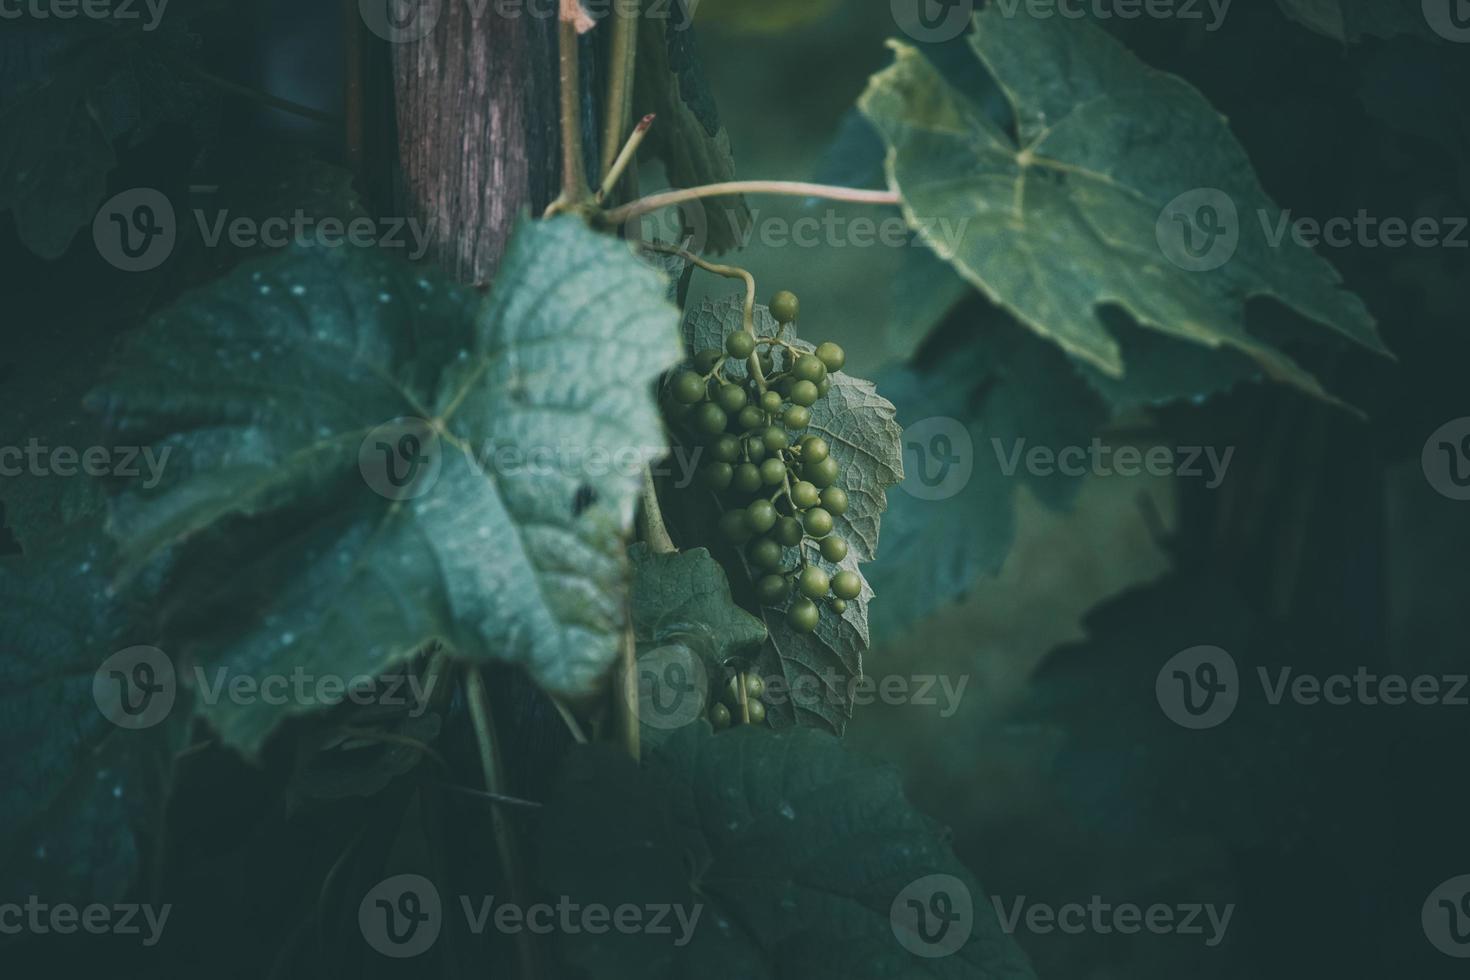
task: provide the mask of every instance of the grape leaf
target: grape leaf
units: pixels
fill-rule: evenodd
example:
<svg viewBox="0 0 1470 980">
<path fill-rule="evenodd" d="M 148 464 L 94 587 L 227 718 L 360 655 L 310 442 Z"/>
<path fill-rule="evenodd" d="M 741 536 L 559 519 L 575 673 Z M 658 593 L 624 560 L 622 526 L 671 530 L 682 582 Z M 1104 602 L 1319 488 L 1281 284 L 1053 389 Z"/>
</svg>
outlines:
<svg viewBox="0 0 1470 980">
<path fill-rule="evenodd" d="M 646 15 L 640 20 L 634 108 L 637 115 L 653 113 L 658 117 L 643 143 L 646 151 L 664 163 L 668 179 L 674 187 L 691 187 L 734 180 L 735 167 L 728 133 L 721 124 L 713 95 L 705 78 L 690 21 L 695 0 L 646 0 Z M 736 246 L 744 236 L 752 217 L 742 196 L 708 198 L 701 207 L 705 228 L 696 230 L 702 240 L 694 251 L 724 252 Z M 662 15 L 653 14 L 655 3 Z"/>
<path fill-rule="evenodd" d="M 8 747 L 0 774 L 0 809 L 7 817 L 0 826 L 0 902 L 22 901 L 33 894 L 52 902 L 115 901 L 127 895 L 148 853 L 170 779 L 172 756 L 187 733 L 187 712 L 174 700 L 179 690 L 173 681 L 155 674 L 164 693 L 148 696 L 137 719 L 147 727 L 126 728 L 111 722 L 94 696 L 94 677 L 113 654 L 155 642 L 135 596 L 121 596 L 110 590 L 105 574 L 109 557 L 99 525 L 76 528 L 42 558 L 0 558 L 0 602 L 10 614 L 0 619 L 0 730 Z"/>
<path fill-rule="evenodd" d="M 766 639 L 766 630 L 760 621 L 734 603 L 724 569 L 702 548 L 668 554 L 655 554 L 640 542 L 629 550 L 634 572 L 630 600 L 630 612 L 635 634 L 640 641 L 658 642 L 667 636 L 696 632 L 711 637 L 719 661 L 749 653 Z"/>
<path fill-rule="evenodd" d="M 171 589 L 171 622 L 191 660 L 227 674 L 270 675 L 295 670 L 346 678 L 375 675 L 431 640 L 440 639 L 462 656 L 520 663 L 540 685 L 570 698 L 595 692 L 618 649 L 625 617 L 625 535 L 630 527 L 645 463 L 666 451 L 650 382 L 678 357 L 676 311 L 665 301 L 665 281 L 624 246 L 568 218 L 520 225 L 494 287 L 477 311 L 476 294 L 373 250 L 298 248 L 245 265 L 224 280 L 188 295 L 141 330 L 118 357 L 117 375 L 91 396 L 117 440 L 146 439 L 174 453 L 157 488 L 127 492 L 113 502 L 110 524 L 129 566 L 177 543 L 190 546 Z M 280 718 L 314 705 L 233 704 L 221 697 L 200 706 L 229 743 L 254 754 Z"/>
<path fill-rule="evenodd" d="M 1400 35 L 1412 35 L 1428 39 L 1435 36 L 1426 17 L 1425 6 L 1418 0 L 1401 0 L 1397 2 L 1381 0 L 1277 0 L 1282 12 L 1290 19 L 1321 35 L 1345 43 L 1357 43 L 1367 36 L 1389 38 Z M 1444 11 L 1445 23 L 1451 23 L 1449 12 L 1456 0 L 1445 0 L 1440 5 Z"/>
<path fill-rule="evenodd" d="M 907 221 L 966 279 L 1037 332 L 1113 377 L 1125 373 L 1121 350 L 1096 313 L 1103 305 L 1118 304 L 1145 327 L 1209 347 L 1231 346 L 1252 358 L 1273 378 L 1326 398 L 1319 382 L 1282 351 L 1250 334 L 1242 319 L 1247 298 L 1267 296 L 1373 350 L 1383 352 L 1371 315 L 1328 263 L 1286 238 L 1276 249 L 1258 231 L 1258 214 L 1272 224 L 1279 216 L 1224 121 L 1191 86 L 1142 63 L 1095 25 L 1026 17 L 1007 18 L 994 6 L 977 15 L 973 51 L 1007 92 L 1016 116 L 1016 140 L 942 76 L 915 48 L 895 41 L 896 64 L 874 76 L 858 105 L 884 134 L 890 187 L 901 195 Z M 1189 271 L 1167 258 L 1159 240 L 1174 218 L 1197 218 L 1187 193 L 1214 188 L 1232 201 L 1239 218 L 1211 242 L 1224 248 L 1233 229 L 1238 237 L 1233 257 L 1209 271 Z"/>
<path fill-rule="evenodd" d="M 831 574 L 847 569 L 863 576 L 860 565 L 876 558 L 881 517 L 888 504 L 887 489 L 903 479 L 903 460 L 894 407 L 871 382 L 834 371 L 829 394 L 812 405 L 808 433 L 824 437 L 841 470 L 837 484 L 848 493 L 849 510 L 834 520 L 834 531 L 848 541 L 849 554 L 835 566 L 808 546 L 806 560 Z M 819 724 L 839 733 L 852 713 L 846 683 L 862 673 L 862 656 L 869 643 L 868 606 L 874 595 L 865 578 L 861 592 L 840 617 L 823 605 L 817 630 L 803 634 L 790 628 L 783 613 L 767 606 L 760 609 L 771 638 L 757 662 L 757 670 L 768 677 L 781 677 L 791 697 L 769 702 L 768 717 L 774 725 Z M 726 334 L 743 328 L 743 295 L 737 294 L 703 302 L 685 314 L 685 339 L 692 351 L 723 347 Z M 812 346 L 795 338 L 792 328 L 778 325 L 765 306 L 756 305 L 755 316 L 758 335 L 781 337 L 804 351 Z M 744 377 L 744 365 L 730 365 L 731 377 Z M 775 364 L 779 370 L 783 362 L 778 353 Z M 794 557 L 795 549 L 787 549 L 788 560 Z"/>
<path fill-rule="evenodd" d="M 578 931 L 560 936 L 559 950 L 568 961 L 601 977 L 796 978 L 879 978 L 964 977 L 1015 980 L 1034 976 L 1025 956 L 1002 931 L 991 904 L 953 854 L 940 827 L 907 803 L 897 769 L 856 758 L 829 734 L 801 730 L 775 734 L 743 728 L 715 736 L 703 723 L 686 726 L 652 752 L 644 768 L 605 747 L 579 748 L 570 756 L 541 822 L 538 861 L 544 891 L 586 905 L 674 906 L 687 920 L 700 909 L 688 930 L 672 922 L 669 934 L 645 930 Z M 954 876 L 951 899 L 973 907 L 973 927 L 955 936 L 952 955 L 924 957 L 908 952 L 896 936 L 892 908 L 913 883 L 932 875 Z"/>
<path fill-rule="evenodd" d="M 887 599 L 874 636 L 878 645 L 894 640 L 913 624 L 967 592 L 979 576 L 999 571 L 1016 535 L 1013 495 L 1024 482 L 1043 503 L 1055 509 L 1070 505 L 1082 478 L 1058 473 L 1042 477 L 1027 470 L 1023 455 L 1033 447 L 1085 446 L 1107 415 L 1101 400 L 1081 381 L 1063 353 L 1025 332 L 997 309 L 989 316 L 963 322 L 965 342 L 947 347 L 928 365 L 903 365 L 879 377 L 884 390 L 894 398 L 904 427 L 905 477 L 885 519 L 886 555 L 869 573 L 875 589 Z"/>
</svg>

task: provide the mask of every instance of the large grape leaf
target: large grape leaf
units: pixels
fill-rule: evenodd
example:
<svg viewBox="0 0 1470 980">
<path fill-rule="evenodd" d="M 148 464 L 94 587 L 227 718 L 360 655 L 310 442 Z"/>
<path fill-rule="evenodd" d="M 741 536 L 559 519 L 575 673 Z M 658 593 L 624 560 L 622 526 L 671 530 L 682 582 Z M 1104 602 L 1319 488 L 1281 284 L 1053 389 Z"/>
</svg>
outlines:
<svg viewBox="0 0 1470 980">
<path fill-rule="evenodd" d="M 936 977 L 1018 980 L 1034 976 L 1025 956 L 1001 928 L 991 904 L 951 851 L 941 828 L 907 803 L 897 770 L 854 757 L 830 734 L 799 730 L 775 735 L 745 728 L 714 736 L 703 723 L 686 726 L 652 752 L 644 768 L 601 746 L 572 753 L 540 825 L 538 862 L 543 890 L 588 905 L 672 906 L 693 923 L 686 929 L 670 914 L 668 934 L 645 930 L 578 931 L 561 936 L 558 949 L 567 960 L 601 977 L 841 980 Z M 948 955 L 920 957 L 899 942 L 893 911 L 909 888 L 934 875 L 948 875 L 951 909 L 973 908 L 973 922 Z"/>
<path fill-rule="evenodd" d="M 1089 23 L 1025 17 L 1007 18 L 994 6 L 977 15 L 973 52 L 1006 91 L 1015 115 L 1016 138 L 997 126 L 966 94 L 950 85 L 917 49 L 895 41 L 896 63 L 873 78 L 858 104 L 886 138 L 889 185 L 902 196 L 906 220 L 966 279 L 1041 335 L 1114 377 L 1126 370 L 1119 344 L 1099 318 L 1100 307 L 1118 305 L 1146 327 L 1198 344 L 1234 347 L 1258 362 L 1269 376 L 1324 396 L 1318 381 L 1280 350 L 1246 330 L 1243 305 L 1251 297 L 1268 297 L 1370 349 L 1383 351 L 1370 314 L 1327 262 L 1287 238 L 1275 249 L 1260 231 L 1260 215 L 1273 224 L 1280 216 L 1225 122 L 1196 90 L 1175 77 L 1148 68 L 1102 30 Z M 1192 271 L 1166 257 L 1162 243 L 1178 218 L 1196 221 L 1203 213 L 1187 195 L 1207 189 L 1226 195 L 1239 217 L 1232 226 L 1217 196 L 1208 199 L 1224 230 L 1212 243 L 1227 248 L 1232 229 L 1238 237 L 1231 259 L 1208 271 Z"/>
<path fill-rule="evenodd" d="M 652 379 L 678 358 L 677 314 L 665 299 L 665 281 L 623 246 L 567 218 L 521 224 L 493 290 L 477 310 L 477 294 L 370 249 L 296 249 L 246 265 L 152 320 L 119 355 L 116 375 L 91 396 L 117 441 L 145 441 L 174 452 L 157 488 L 132 490 L 116 500 L 109 525 L 130 565 L 175 544 L 190 545 L 174 585 L 171 624 L 188 659 L 225 674 L 311 673 L 349 678 L 379 673 L 434 638 L 468 658 L 494 658 L 523 665 L 539 684 L 566 697 L 592 693 L 614 659 L 624 626 L 625 545 L 645 465 L 667 445 L 652 399 Z M 312 705 L 233 704 L 223 697 L 200 706 L 229 742 L 254 753 L 282 716 L 312 710 Z M 383 481 L 410 469 L 397 490 Z"/>
<path fill-rule="evenodd" d="M 835 371 L 829 393 L 812 406 L 808 432 L 825 438 L 841 470 L 837 485 L 848 493 L 849 509 L 835 520 L 835 531 L 847 540 L 850 551 L 841 563 L 833 565 L 808 547 L 806 560 L 832 574 L 843 568 L 863 575 L 861 564 L 873 561 L 877 554 L 880 520 L 888 504 L 887 489 L 904 479 L 901 433 L 892 403 L 877 393 L 874 383 Z M 797 723 L 821 725 L 839 733 L 851 715 L 847 682 L 862 674 L 862 657 L 869 644 L 868 606 L 874 595 L 865 578 L 861 593 L 840 617 L 824 606 L 815 632 L 799 633 L 790 628 L 781 612 L 766 606 L 761 609 L 770 636 L 756 667 L 766 677 L 781 677 L 791 696 L 768 702 L 768 718 L 779 727 Z M 684 328 L 690 350 L 723 348 L 725 335 L 743 328 L 743 294 L 705 301 L 687 312 Z M 790 327 L 778 326 L 765 306 L 756 306 L 756 330 L 762 336 L 778 336 L 807 351 L 812 346 L 796 338 Z M 743 377 L 743 366 L 733 365 L 731 373 Z"/>
<path fill-rule="evenodd" d="M 23 901 L 34 894 L 49 902 L 117 901 L 127 894 L 150 851 L 170 778 L 173 753 L 187 734 L 187 707 L 177 700 L 178 686 L 160 670 L 156 707 L 140 700 L 139 727 L 123 727 L 110 721 L 94 693 L 94 680 L 112 655 L 157 641 L 136 596 L 114 594 L 105 576 L 109 556 L 100 527 L 95 522 L 55 543 L 43 558 L 13 556 L 0 560 L 0 650 L 0 730 L 6 747 L 0 774 L 0 902 Z"/>
<path fill-rule="evenodd" d="M 646 151 L 663 162 L 669 182 L 676 187 L 690 187 L 735 180 L 735 166 L 728 133 L 722 125 L 712 91 L 706 81 L 691 23 L 696 0 L 645 0 L 648 10 L 640 21 L 634 107 L 636 115 L 655 114 L 657 118 L 644 143 Z M 699 239 L 694 250 L 722 252 L 736 246 L 743 238 L 751 217 L 743 196 L 710 198 L 702 205 L 703 228 L 692 229 Z M 656 17 L 653 12 L 655 2 L 663 13 Z"/>
<path fill-rule="evenodd" d="M 666 637 L 694 632 L 709 636 L 719 661 L 750 653 L 767 638 L 762 622 L 735 604 L 724 569 L 702 548 L 667 554 L 652 553 L 646 545 L 638 544 L 629 550 L 633 568 L 633 581 L 630 598 L 630 612 L 635 634 L 639 640 L 658 642 Z"/>
</svg>

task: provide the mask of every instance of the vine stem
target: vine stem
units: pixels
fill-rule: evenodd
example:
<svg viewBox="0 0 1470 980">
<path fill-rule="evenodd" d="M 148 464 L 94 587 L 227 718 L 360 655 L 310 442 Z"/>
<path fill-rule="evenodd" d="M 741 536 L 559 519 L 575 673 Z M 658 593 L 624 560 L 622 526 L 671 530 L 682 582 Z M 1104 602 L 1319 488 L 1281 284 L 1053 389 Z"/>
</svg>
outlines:
<svg viewBox="0 0 1470 980">
<path fill-rule="evenodd" d="M 602 168 L 605 173 L 611 173 L 631 117 L 636 66 L 639 9 L 630 9 L 626 3 L 614 3 L 609 56 L 610 63 L 607 83 Z M 616 183 L 616 177 L 611 176 L 603 182 L 605 188 Z"/>
<path fill-rule="evenodd" d="M 606 168 L 606 174 L 595 196 L 596 203 L 600 204 L 612 191 L 634 158 L 637 150 L 646 136 L 656 117 L 655 114 L 648 114 L 639 122 L 621 150 L 614 159 Z"/>
<path fill-rule="evenodd" d="M 562 156 L 562 188 L 560 196 L 546 210 L 548 216 L 582 204 L 589 195 L 583 157 L 583 142 L 581 115 L 578 15 L 582 13 L 579 0 L 562 0 L 558 28 L 558 46 Z"/>
<path fill-rule="evenodd" d="M 471 714 L 482 768 L 485 792 L 497 796 L 505 796 L 503 771 L 488 694 L 481 669 L 472 664 L 465 667 L 466 696 Z M 524 884 L 514 830 L 499 807 L 491 808 L 490 817 L 493 836 L 512 902 L 523 907 Z M 527 929 L 517 933 L 516 945 L 521 977 L 530 979 L 540 975 L 533 935 Z"/>
<path fill-rule="evenodd" d="M 754 180 L 726 182 L 660 192 L 603 213 L 602 220 L 608 224 L 617 225 L 665 207 L 703 198 L 744 194 L 762 194 L 812 197 L 850 203 L 896 205 L 901 202 L 897 192 L 869 190 L 795 181 Z"/>
<path fill-rule="evenodd" d="M 746 291 L 743 312 L 743 328 L 753 339 L 758 337 L 754 324 L 754 311 L 756 295 L 756 285 L 754 277 L 748 270 L 733 266 L 712 263 L 681 247 L 658 242 L 651 242 L 640 245 L 647 250 L 676 255 L 707 272 L 727 278 L 737 278 L 745 281 Z M 757 352 L 753 350 L 747 360 L 747 365 L 761 392 L 767 391 L 767 384 L 760 365 Z"/>
</svg>

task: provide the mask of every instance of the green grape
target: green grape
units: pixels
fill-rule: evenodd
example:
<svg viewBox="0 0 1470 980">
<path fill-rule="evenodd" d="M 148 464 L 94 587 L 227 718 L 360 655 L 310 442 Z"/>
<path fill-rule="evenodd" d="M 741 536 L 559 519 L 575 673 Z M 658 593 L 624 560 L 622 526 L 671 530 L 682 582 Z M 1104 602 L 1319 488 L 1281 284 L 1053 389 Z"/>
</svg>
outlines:
<svg viewBox="0 0 1470 980">
<path fill-rule="evenodd" d="M 704 399 L 706 394 L 706 382 L 700 375 L 690 371 L 684 371 L 677 375 L 673 381 L 672 392 L 674 398 L 679 402 L 685 404 L 694 404 Z"/>
<path fill-rule="evenodd" d="M 794 547 L 798 545 L 804 535 L 804 531 L 801 522 L 794 517 L 782 516 L 777 521 L 773 530 L 773 536 L 780 544 L 786 547 Z"/>
<path fill-rule="evenodd" d="M 728 417 L 724 410 L 712 402 L 706 402 L 699 405 L 694 412 L 694 423 L 697 429 L 709 435 L 716 435 L 724 431 L 728 423 Z"/>
<path fill-rule="evenodd" d="M 757 500 L 750 504 L 746 512 L 746 522 L 756 533 L 764 533 L 770 531 L 776 522 L 777 515 L 773 504 L 767 500 Z"/>
<path fill-rule="evenodd" d="M 787 408 L 783 416 L 783 422 L 789 429 L 804 429 L 810 422 L 810 410 L 804 406 L 794 405 Z"/>
<path fill-rule="evenodd" d="M 808 566 L 802 570 L 798 580 L 798 587 L 802 594 L 813 599 L 821 598 L 827 595 L 830 588 L 830 582 L 828 574 L 821 568 L 814 566 Z"/>
<path fill-rule="evenodd" d="M 795 381 L 792 385 L 789 397 L 794 404 L 805 407 L 809 407 L 817 401 L 820 396 L 818 386 L 810 381 L 802 379 Z"/>
<path fill-rule="evenodd" d="M 774 539 L 763 537 L 754 541 L 748 548 L 748 556 L 751 562 L 756 568 L 770 570 L 778 568 L 782 560 L 782 548 Z"/>
<path fill-rule="evenodd" d="M 791 487 L 791 499 L 794 506 L 802 510 L 818 506 L 820 502 L 820 492 L 816 486 L 809 482 L 799 481 Z"/>
<path fill-rule="evenodd" d="M 733 467 L 727 462 L 715 462 L 702 467 L 701 476 L 705 484 L 712 490 L 723 491 L 730 487 L 733 476 Z"/>
<path fill-rule="evenodd" d="M 839 467 L 836 461 L 829 456 L 825 459 L 813 465 L 803 465 L 802 474 L 804 478 L 820 488 L 827 488 L 834 484 L 839 474 Z"/>
<path fill-rule="evenodd" d="M 753 436 L 745 439 L 743 445 L 746 457 L 750 462 L 759 464 L 767 455 L 763 439 Z"/>
<path fill-rule="evenodd" d="M 741 445 L 739 439 L 732 435 L 722 434 L 711 443 L 710 450 L 711 454 L 716 461 L 726 463 L 733 463 L 737 461 L 740 455 Z"/>
<path fill-rule="evenodd" d="M 762 435 L 763 441 L 767 450 L 774 454 L 790 447 L 790 439 L 786 432 L 779 427 L 771 426 L 766 429 Z"/>
<path fill-rule="evenodd" d="M 717 389 L 714 400 L 726 411 L 730 413 L 736 413 L 747 405 L 747 395 L 743 388 L 735 384 L 723 384 Z"/>
<path fill-rule="evenodd" d="M 823 559 L 835 564 L 841 562 L 848 554 L 848 545 L 842 537 L 835 535 L 830 535 L 822 539 L 820 549 Z"/>
<path fill-rule="evenodd" d="M 722 534 L 725 538 L 733 542 L 739 543 L 749 539 L 753 533 L 747 521 L 746 512 L 740 508 L 724 512 L 719 521 L 719 527 Z"/>
<path fill-rule="evenodd" d="M 759 408 L 753 405 L 747 405 L 738 412 L 737 423 L 739 430 L 747 432 L 762 427 L 766 424 L 765 413 Z"/>
<path fill-rule="evenodd" d="M 840 616 L 847 610 L 847 601 L 840 598 L 833 598 L 829 604 L 834 613 Z"/>
<path fill-rule="evenodd" d="M 742 463 L 735 467 L 732 477 L 732 486 L 739 493 L 753 493 L 760 489 L 762 482 L 760 469 L 754 464 L 750 463 Z"/>
<path fill-rule="evenodd" d="M 812 464 L 819 463 L 828 458 L 830 450 L 828 443 L 819 436 L 808 436 L 801 441 L 801 459 L 804 464 Z"/>
<path fill-rule="evenodd" d="M 768 305 L 772 316 L 778 323 L 785 324 L 795 321 L 799 314 L 799 299 L 793 292 L 782 290 L 775 293 Z"/>
<path fill-rule="evenodd" d="M 713 371 L 723 356 L 723 352 L 716 349 L 708 349 L 697 352 L 693 361 L 696 372 L 706 375 Z"/>
<path fill-rule="evenodd" d="M 815 538 L 821 538 L 831 533 L 833 526 L 833 520 L 830 514 L 819 506 L 807 511 L 803 516 L 804 527 L 808 534 Z"/>
<path fill-rule="evenodd" d="M 768 414 L 774 414 L 780 411 L 782 403 L 782 398 L 778 392 L 768 390 L 762 394 L 760 401 L 760 407 Z"/>
<path fill-rule="evenodd" d="M 845 352 L 842 347 L 835 343 L 829 341 L 821 344 L 817 347 L 815 354 L 822 362 L 829 372 L 840 371 L 845 364 Z"/>
<path fill-rule="evenodd" d="M 843 570 L 833 577 L 831 583 L 832 592 L 840 599 L 849 600 L 857 598 L 861 591 L 862 585 L 861 578 L 854 572 L 847 570 Z"/>
<path fill-rule="evenodd" d="M 755 348 L 755 338 L 748 333 L 742 330 L 730 334 L 726 339 L 725 346 L 730 356 L 741 359 L 748 358 Z"/>
<path fill-rule="evenodd" d="M 759 699 L 763 694 L 765 689 L 763 681 L 761 677 L 753 673 L 746 674 L 746 690 L 749 699 Z"/>
<path fill-rule="evenodd" d="M 751 724 L 760 724 L 765 721 L 766 713 L 763 703 L 759 701 L 750 701 L 747 705 L 747 709 Z"/>
<path fill-rule="evenodd" d="M 815 385 L 826 379 L 827 370 L 821 359 L 809 354 L 803 354 L 797 358 L 792 370 L 792 374 L 796 379 L 808 381 Z"/>
<path fill-rule="evenodd" d="M 731 725 L 732 717 L 730 710 L 722 703 L 717 702 L 711 707 L 709 715 L 711 724 L 715 731 L 720 731 L 726 729 Z"/>
<path fill-rule="evenodd" d="M 755 586 L 757 597 L 762 604 L 770 606 L 778 605 L 786 599 L 790 591 L 789 581 L 781 574 L 768 574 L 758 580 Z"/>
<path fill-rule="evenodd" d="M 760 467 L 760 476 L 763 483 L 769 486 L 776 486 L 783 483 L 787 475 L 786 465 L 781 459 L 773 457 L 765 460 Z"/>
<path fill-rule="evenodd" d="M 816 605 L 810 598 L 799 597 L 792 602 L 787 612 L 787 620 L 791 627 L 798 632 L 810 632 L 816 629 L 819 619 L 819 611 Z"/>
<path fill-rule="evenodd" d="M 832 383 L 830 376 L 822 380 L 817 386 L 817 394 L 818 398 L 826 397 L 830 390 Z"/>
<path fill-rule="evenodd" d="M 849 502 L 847 493 L 841 488 L 836 486 L 828 486 L 821 491 L 820 500 L 821 506 L 835 516 L 841 516 L 847 511 Z"/>
</svg>

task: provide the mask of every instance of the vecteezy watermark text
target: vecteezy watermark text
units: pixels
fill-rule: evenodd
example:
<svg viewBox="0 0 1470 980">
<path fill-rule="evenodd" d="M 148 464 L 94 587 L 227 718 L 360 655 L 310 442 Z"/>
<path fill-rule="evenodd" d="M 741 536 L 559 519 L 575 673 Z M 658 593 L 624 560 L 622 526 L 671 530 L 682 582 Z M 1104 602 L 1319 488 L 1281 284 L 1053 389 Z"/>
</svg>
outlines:
<svg viewBox="0 0 1470 980">
<path fill-rule="evenodd" d="M 106 20 L 124 23 L 142 21 L 141 31 L 150 32 L 157 30 L 170 0 L 0 0 L 0 21 L 21 19 L 69 21 L 79 18 L 101 21 Z"/>
<path fill-rule="evenodd" d="M 7 477 L 29 476 L 43 478 L 67 478 L 81 475 L 95 478 L 112 477 L 135 479 L 146 474 L 140 485 L 147 490 L 158 486 L 172 450 L 168 445 L 155 452 L 152 446 L 136 447 L 118 446 L 110 447 L 94 446 L 83 448 L 71 446 L 48 446 L 33 436 L 24 446 L 0 446 L 0 476 Z"/>
<path fill-rule="evenodd" d="M 1021 930 L 1040 935 L 1056 932 L 1071 935 L 1089 933 L 1101 935 L 1116 933 L 1128 935 L 1143 932 L 1158 935 L 1202 936 L 1206 947 L 1213 948 L 1222 943 L 1235 909 L 1234 903 L 1218 907 L 1214 904 L 1186 903 L 1177 904 L 1155 903 L 1144 906 L 1128 902 L 1113 904 L 1094 894 L 1086 903 L 1074 902 L 1057 905 L 1042 903 L 1028 903 L 1026 896 L 1020 896 L 1008 905 L 1000 896 L 992 896 L 992 901 L 1003 930 L 1009 935 Z"/>
<path fill-rule="evenodd" d="M 171 903 L 155 907 L 149 904 L 125 903 L 109 904 L 93 903 L 80 906 L 68 903 L 47 903 L 35 895 L 29 895 L 24 903 L 14 902 L 0 904 L 0 935 L 70 935 L 80 932 L 95 935 L 141 936 L 142 946 L 151 947 L 158 943 L 172 910 Z"/>
<path fill-rule="evenodd" d="M 1029 447 L 1025 438 L 1013 440 L 1008 448 L 999 437 L 991 440 L 999 468 L 1006 477 L 1013 477 L 1023 464 L 1028 474 L 1043 477 L 1058 475 L 1073 477 L 1092 476 L 1174 476 L 1184 478 L 1206 478 L 1207 489 L 1217 489 L 1224 479 L 1234 452 L 1234 447 L 1226 447 L 1222 453 L 1215 447 L 1187 446 L 1176 447 L 1154 446 L 1145 450 L 1134 445 L 1110 446 L 1095 437 L 1088 446 L 1073 445 L 1058 449 L 1039 445 Z"/>
</svg>

